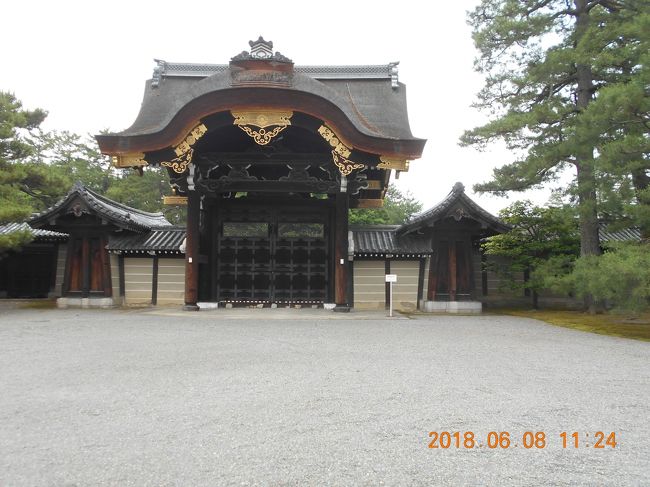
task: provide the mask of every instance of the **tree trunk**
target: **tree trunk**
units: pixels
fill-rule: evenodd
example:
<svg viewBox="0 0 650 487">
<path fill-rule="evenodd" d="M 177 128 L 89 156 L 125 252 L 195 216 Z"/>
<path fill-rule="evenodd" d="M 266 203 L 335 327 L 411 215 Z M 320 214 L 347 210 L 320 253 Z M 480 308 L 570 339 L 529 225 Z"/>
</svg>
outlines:
<svg viewBox="0 0 650 487">
<path fill-rule="evenodd" d="M 600 247 L 598 231 L 596 184 L 594 169 L 594 144 L 585 133 L 582 138 L 578 138 L 580 148 L 576 154 L 578 197 L 580 224 L 581 256 L 600 255 Z M 587 64 L 576 64 L 577 90 L 576 104 L 579 112 L 584 111 L 593 99 L 593 78 L 591 66 Z M 590 20 L 587 5 L 589 0 L 574 0 L 576 15 L 576 45 L 579 43 L 589 25 Z M 596 304 L 592 296 L 588 295 L 585 299 L 585 308 L 591 313 L 596 313 Z"/>
</svg>

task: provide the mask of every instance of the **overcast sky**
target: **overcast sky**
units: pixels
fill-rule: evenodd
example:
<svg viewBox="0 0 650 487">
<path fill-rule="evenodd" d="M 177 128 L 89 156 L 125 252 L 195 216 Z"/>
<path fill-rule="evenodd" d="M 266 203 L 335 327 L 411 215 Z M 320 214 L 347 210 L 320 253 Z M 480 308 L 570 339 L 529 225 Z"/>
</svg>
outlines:
<svg viewBox="0 0 650 487">
<path fill-rule="evenodd" d="M 458 0 L 450 2 L 396 1 L 216 1 L 70 1 L 5 1 L 0 42 L 3 47 L 0 68 L 0 89 L 14 92 L 27 108 L 41 107 L 49 112 L 44 128 L 96 134 L 103 129 L 117 131 L 131 126 L 139 109 L 145 84 L 154 67 L 154 58 L 180 62 L 226 63 L 236 54 L 249 49 L 248 41 L 261 35 L 297 64 L 383 64 L 400 60 L 400 81 L 406 84 L 411 128 L 415 136 L 428 139 L 422 159 L 412 162 L 410 172 L 402 174 L 397 184 L 400 189 L 409 190 L 428 208 L 447 195 L 456 181 L 462 181 L 473 198 L 472 185 L 488 179 L 494 167 L 510 160 L 508 153 L 495 147 L 483 154 L 457 145 L 462 132 L 486 120 L 470 106 L 483 81 L 472 69 L 475 53 L 465 13 L 479 2 L 474 0 Z M 492 213 L 510 203 L 507 199 L 481 195 L 475 198 Z"/>
</svg>

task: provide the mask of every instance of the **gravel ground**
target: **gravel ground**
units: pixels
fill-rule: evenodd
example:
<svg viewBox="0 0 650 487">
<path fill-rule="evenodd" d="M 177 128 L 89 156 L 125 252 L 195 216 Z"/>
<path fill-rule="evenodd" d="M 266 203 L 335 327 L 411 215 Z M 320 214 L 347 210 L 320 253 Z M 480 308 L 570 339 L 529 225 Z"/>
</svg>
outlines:
<svg viewBox="0 0 650 487">
<path fill-rule="evenodd" d="M 321 310 L 223 310 L 191 314 L 172 310 L 124 310 L 96 311 L 2 309 L 0 316 L 0 486 L 147 485 L 456 485 L 650 485 L 650 343 L 582 333 L 523 318 L 494 316 L 435 316 L 387 319 L 380 313 L 337 314 Z M 428 449 L 430 431 L 475 432 L 477 448 Z M 546 448 L 523 449 L 522 438 L 525 431 L 546 432 Z M 489 431 L 510 432 L 511 447 L 491 449 L 485 445 Z M 593 448 L 595 432 L 616 433 L 617 447 Z M 579 448 L 562 448 L 560 432 L 579 432 Z"/>
</svg>

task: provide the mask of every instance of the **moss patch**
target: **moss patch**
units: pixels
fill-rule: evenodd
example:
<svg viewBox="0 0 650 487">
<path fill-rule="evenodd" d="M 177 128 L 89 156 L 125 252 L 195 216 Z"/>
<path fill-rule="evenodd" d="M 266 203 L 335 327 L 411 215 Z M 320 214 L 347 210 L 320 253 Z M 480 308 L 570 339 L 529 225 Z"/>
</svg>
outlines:
<svg viewBox="0 0 650 487">
<path fill-rule="evenodd" d="M 56 299 L 42 299 L 40 300 L 31 300 L 20 303 L 19 307 L 22 309 L 49 309 L 56 308 Z"/>
<path fill-rule="evenodd" d="M 515 310 L 508 309 L 504 310 L 494 311 L 494 313 L 538 319 L 554 325 L 594 333 L 646 341 L 650 341 L 650 313 L 644 313 L 636 315 L 609 313 L 593 315 L 576 311 L 527 310 Z"/>
</svg>

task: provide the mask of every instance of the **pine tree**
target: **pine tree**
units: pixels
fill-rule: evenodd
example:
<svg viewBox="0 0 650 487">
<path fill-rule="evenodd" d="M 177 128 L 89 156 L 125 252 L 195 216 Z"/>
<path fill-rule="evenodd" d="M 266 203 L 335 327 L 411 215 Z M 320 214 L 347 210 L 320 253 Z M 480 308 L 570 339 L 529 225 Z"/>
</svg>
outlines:
<svg viewBox="0 0 650 487">
<path fill-rule="evenodd" d="M 47 115 L 44 111 L 39 109 L 31 111 L 24 110 L 21 104 L 12 93 L 0 92 L 0 224 L 15 221 L 19 221 L 27 217 L 34 208 L 29 193 L 30 189 L 35 183 L 40 175 L 32 175 L 21 165 L 21 161 L 32 153 L 32 147 L 25 139 L 25 135 L 31 130 L 37 128 Z M 23 231 L 0 235 L 0 252 L 19 247 L 30 241 L 32 237 L 31 233 Z"/>
<path fill-rule="evenodd" d="M 598 235 L 598 191 L 605 169 L 600 160 L 604 133 L 594 124 L 593 117 L 598 115 L 591 107 L 601 90 L 628 83 L 638 66 L 624 63 L 625 53 L 616 45 L 625 34 L 632 35 L 628 28 L 635 17 L 647 15 L 648 3 L 644 0 L 484 0 L 470 15 L 474 39 L 480 54 L 475 68 L 486 76 L 485 86 L 479 94 L 476 106 L 489 112 L 492 119 L 485 125 L 466 132 L 461 139 L 462 144 L 483 147 L 488 143 L 500 138 L 515 155 L 516 160 L 495 170 L 491 181 L 476 186 L 475 190 L 496 192 L 519 191 L 540 186 L 554 179 L 568 167 L 574 167 L 575 182 L 566 190 L 576 196 L 580 228 L 581 255 L 598 255 L 600 251 Z M 630 173 L 629 166 L 620 173 Z M 609 131 L 610 140 L 615 131 Z"/>
<path fill-rule="evenodd" d="M 365 209 L 351 209 L 349 219 L 350 224 L 392 224 L 396 225 L 405 223 L 411 216 L 422 211 L 422 203 L 417 200 L 409 191 L 402 193 L 396 186 L 392 185 L 388 187 L 384 201 L 383 207 L 379 208 Z"/>
</svg>

